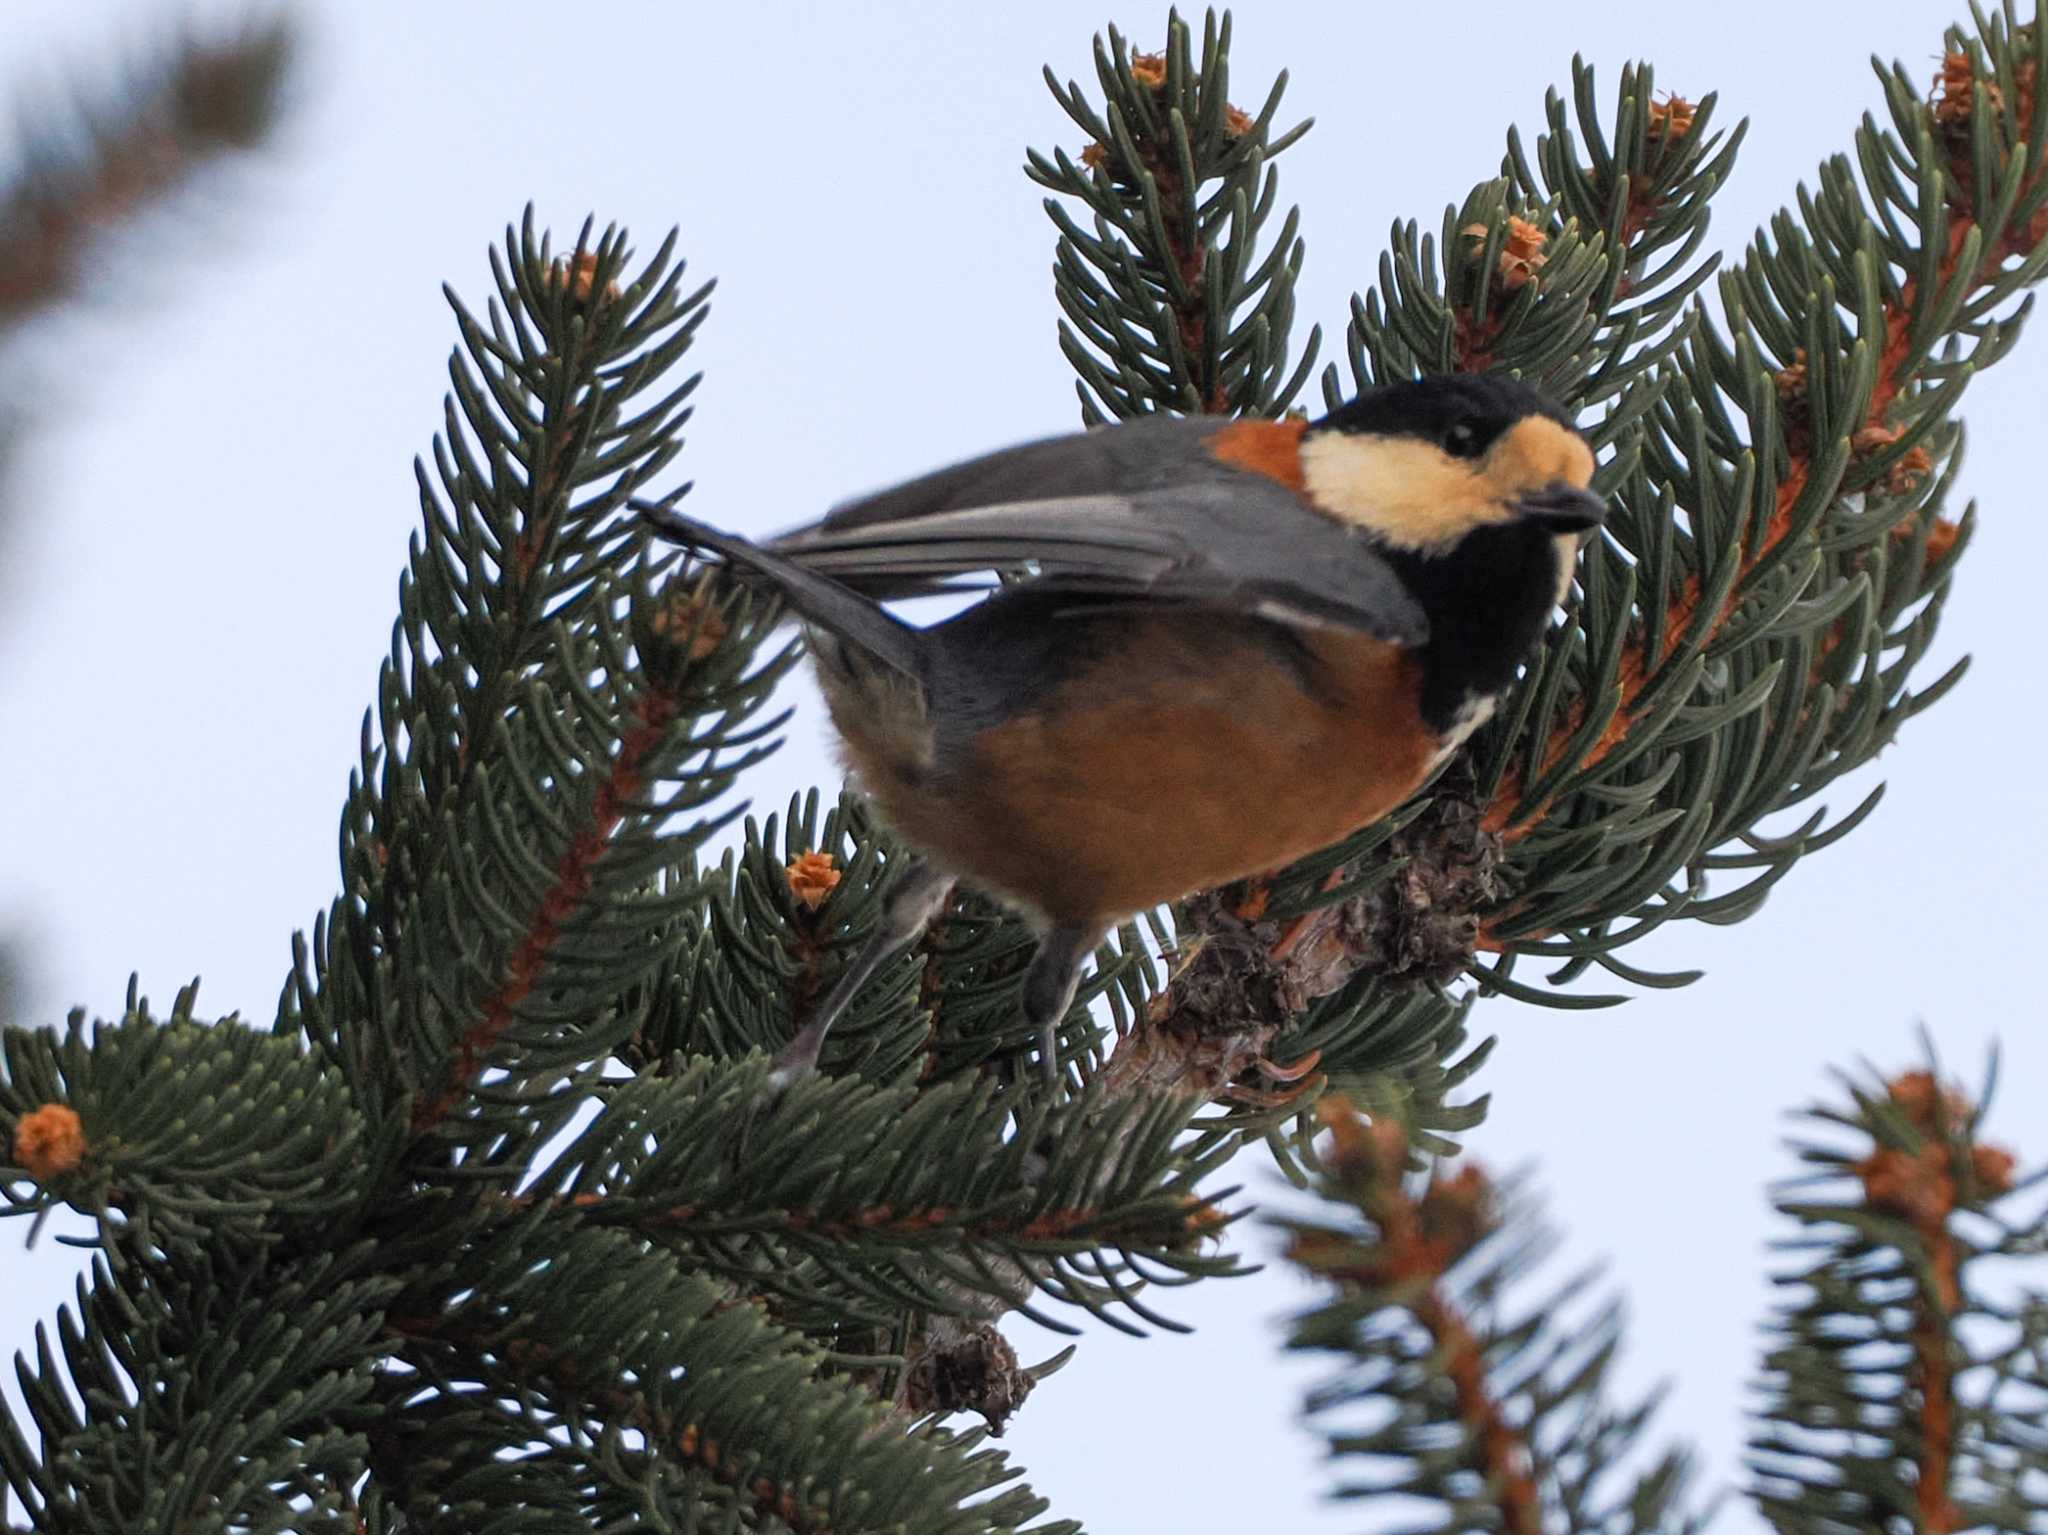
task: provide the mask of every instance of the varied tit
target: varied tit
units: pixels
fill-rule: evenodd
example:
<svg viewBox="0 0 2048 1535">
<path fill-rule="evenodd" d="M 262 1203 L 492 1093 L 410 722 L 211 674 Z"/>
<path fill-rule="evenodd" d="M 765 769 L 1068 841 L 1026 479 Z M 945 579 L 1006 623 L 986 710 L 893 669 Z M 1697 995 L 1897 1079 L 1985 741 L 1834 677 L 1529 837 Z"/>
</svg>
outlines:
<svg viewBox="0 0 2048 1535">
<path fill-rule="evenodd" d="M 921 854 L 893 882 L 879 927 L 778 1059 L 778 1084 L 813 1069 L 825 1034 L 875 968 L 918 934 L 960 877 L 1030 914 L 1043 932 L 1021 990 L 1049 1078 L 1057 1079 L 1055 1039 L 1085 960 L 1111 926 L 1166 900 L 1279 867 L 1340 840 L 1399 806 L 1489 713 L 1537 644 L 1574 571 L 1578 540 L 1606 511 L 1590 488 L 1595 456 L 1566 413 L 1524 383 L 1458 375 L 1378 387 L 1316 421 L 1154 416 L 1000 451 L 837 508 L 820 522 L 759 546 L 646 504 L 638 507 L 666 537 L 721 557 L 742 579 L 776 589 L 801 620 L 848 766 L 890 825 Z M 1028 571 L 942 623 L 913 628 L 880 603 L 959 589 L 964 577 Z"/>
</svg>

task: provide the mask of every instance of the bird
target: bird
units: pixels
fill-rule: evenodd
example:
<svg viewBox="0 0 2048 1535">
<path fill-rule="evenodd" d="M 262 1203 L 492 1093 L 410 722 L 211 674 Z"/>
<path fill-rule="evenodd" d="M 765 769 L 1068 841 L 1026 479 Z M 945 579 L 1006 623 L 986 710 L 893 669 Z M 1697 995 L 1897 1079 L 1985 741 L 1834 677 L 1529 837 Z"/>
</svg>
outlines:
<svg viewBox="0 0 2048 1535">
<path fill-rule="evenodd" d="M 1161 903 L 1282 867 L 1377 821 L 1404 802 L 1498 705 L 1569 590 L 1582 540 L 1604 520 L 1594 452 L 1568 412 L 1529 383 L 1499 375 L 1438 375 L 1381 383 L 1313 420 L 1150 415 L 1000 450 L 842 504 L 816 522 L 760 544 L 645 500 L 630 503 L 657 533 L 779 597 L 799 621 L 852 779 L 912 852 L 889 884 L 875 929 L 778 1056 L 770 1077 L 778 1090 L 815 1069 L 825 1037 L 871 975 L 920 933 L 962 879 L 1028 917 L 1039 935 L 1019 996 L 1049 1085 L 1061 1078 L 1055 1041 L 1088 957 L 1113 926 Z M 887 604 L 964 589 L 985 595 L 944 620 L 917 627 Z"/>
</svg>

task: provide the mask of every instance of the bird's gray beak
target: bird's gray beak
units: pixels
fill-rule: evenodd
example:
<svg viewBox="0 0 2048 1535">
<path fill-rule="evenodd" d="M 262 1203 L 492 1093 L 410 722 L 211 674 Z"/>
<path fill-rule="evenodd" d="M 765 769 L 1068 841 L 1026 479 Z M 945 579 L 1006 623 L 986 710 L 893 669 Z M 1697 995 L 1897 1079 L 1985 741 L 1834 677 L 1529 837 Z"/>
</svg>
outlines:
<svg viewBox="0 0 2048 1535">
<path fill-rule="evenodd" d="M 1556 533 L 1579 533 L 1601 525 L 1607 512 L 1607 504 L 1603 498 L 1589 490 L 1559 481 L 1514 502 L 1516 511 L 1546 530 Z"/>
</svg>

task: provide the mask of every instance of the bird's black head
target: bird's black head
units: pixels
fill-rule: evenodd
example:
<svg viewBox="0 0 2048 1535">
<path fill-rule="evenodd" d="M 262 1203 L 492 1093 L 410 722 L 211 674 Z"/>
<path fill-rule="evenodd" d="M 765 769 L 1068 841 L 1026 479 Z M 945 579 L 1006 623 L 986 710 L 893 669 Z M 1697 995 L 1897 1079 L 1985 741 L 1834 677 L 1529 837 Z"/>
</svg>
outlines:
<svg viewBox="0 0 2048 1535">
<path fill-rule="evenodd" d="M 1473 531 L 1513 523 L 1530 523 L 1561 536 L 1575 534 L 1600 522 L 1606 507 L 1589 489 L 1594 456 L 1568 413 L 1545 394 L 1518 380 L 1491 375 L 1449 375 L 1395 383 L 1370 390 L 1310 425 L 1300 448 L 1308 496 L 1324 514 L 1361 527 L 1391 547 L 1426 552 L 1448 550 Z"/>
<path fill-rule="evenodd" d="M 1576 425 L 1565 410 L 1540 391 L 1517 379 L 1488 374 L 1453 374 L 1399 382 L 1367 391 L 1312 424 L 1312 430 L 1332 429 L 1349 433 L 1414 438 L 1436 443 L 1453 456 L 1467 458 L 1481 456 L 1503 432 L 1525 418 L 1540 417 L 1573 431 Z"/>
</svg>

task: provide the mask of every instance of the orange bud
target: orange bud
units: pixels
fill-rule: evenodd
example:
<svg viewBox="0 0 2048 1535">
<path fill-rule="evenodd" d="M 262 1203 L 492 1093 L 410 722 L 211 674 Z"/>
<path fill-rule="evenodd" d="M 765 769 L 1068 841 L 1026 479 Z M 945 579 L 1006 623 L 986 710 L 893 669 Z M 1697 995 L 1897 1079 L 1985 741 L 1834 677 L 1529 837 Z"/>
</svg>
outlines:
<svg viewBox="0 0 2048 1535">
<path fill-rule="evenodd" d="M 1932 458 L 1925 449 L 1916 445 L 1905 452 L 1890 468 L 1887 474 L 1887 486 L 1894 494 L 1904 494 L 1924 479 L 1932 470 Z M 1947 527 L 1950 533 L 1949 542 L 1953 543 L 1954 525 L 1943 522 L 1937 525 L 1937 533 L 1941 527 Z"/>
<path fill-rule="evenodd" d="M 34 1110 L 17 1120 L 13 1140 L 13 1160 L 39 1182 L 44 1184 L 78 1167 L 85 1156 L 87 1145 L 78 1114 L 65 1104 L 49 1103 Z"/>
<path fill-rule="evenodd" d="M 1773 375 L 1775 387 L 1781 403 L 1803 402 L 1807 387 L 1808 373 L 1804 348 L 1795 350 L 1793 362 Z"/>
<path fill-rule="evenodd" d="M 1167 77 L 1167 57 L 1163 54 L 1138 54 L 1133 56 L 1130 62 L 1130 72 L 1133 79 L 1139 84 L 1151 89 L 1157 89 L 1164 85 Z"/>
<path fill-rule="evenodd" d="M 594 251 L 577 251 L 573 257 L 556 261 L 551 273 L 552 281 L 566 282 L 573 300 L 580 304 L 588 304 L 592 298 L 598 267 L 598 257 Z M 601 302 L 609 304 L 618 300 L 621 295 L 617 283 L 607 283 L 601 293 Z"/>
<path fill-rule="evenodd" d="M 2016 1158 L 2003 1148 L 1990 1145 L 1979 1145 L 1972 1148 L 1972 1173 L 1981 1194 L 1990 1195 L 2002 1194 L 2012 1188 L 2012 1175 L 2016 1165 Z"/>
<path fill-rule="evenodd" d="M 1956 1090 L 1942 1088 L 1930 1071 L 1916 1070 L 1900 1074 L 1887 1085 L 1888 1094 L 1915 1127 L 1926 1134 L 1938 1134 L 1967 1120 L 1971 1107 L 1970 1103 Z"/>
<path fill-rule="evenodd" d="M 1647 122 L 1650 133 L 1667 141 L 1685 136 L 1691 129 L 1696 113 L 1695 105 L 1680 96 L 1672 95 L 1662 102 L 1652 100 L 1647 107 Z"/>
<path fill-rule="evenodd" d="M 1874 1208 L 1905 1217 L 1923 1230 L 1941 1227 L 1955 1207 L 1955 1187 L 1947 1169 L 1945 1148 L 1930 1140 L 1916 1154 L 1889 1148 L 1876 1151 L 1855 1166 L 1863 1183 L 1867 1202 Z"/>
<path fill-rule="evenodd" d="M 1545 242 L 1546 236 L 1539 226 L 1512 214 L 1508 220 L 1508 235 L 1504 245 L 1505 250 L 1520 259 L 1529 259 L 1535 257 Z"/>
<path fill-rule="evenodd" d="M 1935 79 L 1930 109 L 1936 124 L 1946 128 L 1964 127 L 1969 122 L 1973 108 L 1973 89 L 1976 79 L 1970 56 L 1964 51 L 1945 54 Z M 1995 81 L 1985 80 L 1987 103 L 1996 111 L 2002 106 L 2002 95 Z"/>
<path fill-rule="evenodd" d="M 842 876 L 831 854 L 819 850 L 802 854 L 784 869 L 792 896 L 808 910 L 816 911 L 841 880 Z"/>
<path fill-rule="evenodd" d="M 1543 247 L 1547 238 L 1541 227 L 1518 216 L 1509 215 L 1505 237 L 1497 261 L 1497 271 L 1502 287 L 1509 292 L 1517 291 L 1531 281 L 1547 260 Z M 1482 222 L 1463 227 L 1461 233 L 1476 240 L 1485 241 L 1492 231 Z"/>
<path fill-rule="evenodd" d="M 653 633 L 666 639 L 677 640 L 689 636 L 688 659 L 699 660 L 713 652 L 728 634 L 730 626 L 711 601 L 701 585 L 686 588 L 674 587 L 666 593 L 648 625 Z"/>
</svg>

